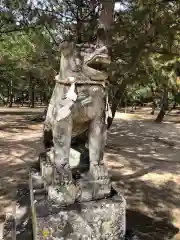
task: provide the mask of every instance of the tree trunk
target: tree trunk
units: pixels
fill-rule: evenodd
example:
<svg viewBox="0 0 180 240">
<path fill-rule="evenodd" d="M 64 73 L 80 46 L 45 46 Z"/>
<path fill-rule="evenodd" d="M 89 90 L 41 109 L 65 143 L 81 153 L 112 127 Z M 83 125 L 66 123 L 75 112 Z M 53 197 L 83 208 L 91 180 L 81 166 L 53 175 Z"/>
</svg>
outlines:
<svg viewBox="0 0 180 240">
<path fill-rule="evenodd" d="M 175 94 L 174 98 L 174 102 L 172 108 L 169 108 L 171 109 L 167 112 L 169 113 L 173 110 L 175 110 L 179 103 L 179 96 L 178 98 L 179 94 Z"/>
<path fill-rule="evenodd" d="M 155 111 L 155 110 L 157 107 L 156 100 L 155 99 L 156 95 L 155 97 L 155 92 L 152 86 L 151 85 L 152 98 L 153 96 L 152 102 L 153 100 L 152 108 L 151 115 L 154 115 Z"/>
<path fill-rule="evenodd" d="M 32 82 L 31 91 L 31 108 L 34 108 L 35 106 L 35 94 L 34 89 L 34 85 Z"/>
<path fill-rule="evenodd" d="M 10 82 L 8 82 L 7 89 L 7 105 L 9 103 L 10 99 Z"/>
<path fill-rule="evenodd" d="M 102 5 L 102 10 L 99 18 L 100 22 L 100 23 L 104 28 L 106 31 L 110 29 L 111 29 L 112 25 L 113 25 L 114 15 L 114 9 L 115 1 L 113 0 L 108 0 L 110 1 L 104 0 L 100 0 L 100 2 Z"/>
<path fill-rule="evenodd" d="M 35 100 L 34 87 L 34 83 L 31 73 L 30 74 L 30 107 L 33 108 L 35 107 Z"/>
<path fill-rule="evenodd" d="M 12 107 L 13 101 L 13 83 L 11 78 L 10 83 L 10 89 L 9 93 L 10 91 L 9 98 L 9 107 Z"/>
<path fill-rule="evenodd" d="M 113 120 L 115 116 L 116 111 L 121 100 L 123 96 L 123 94 L 125 90 L 127 85 L 126 81 L 123 81 L 121 85 L 119 87 L 117 91 L 112 100 L 111 107 L 112 114 L 112 118 L 109 117 L 108 120 L 108 127 L 109 129 L 112 124 Z"/>
<path fill-rule="evenodd" d="M 172 108 L 169 109 L 168 113 L 169 113 L 173 110 L 175 110 L 178 104 L 179 103 L 175 103 L 177 102 L 175 101 L 172 107 Z"/>
<path fill-rule="evenodd" d="M 161 123 L 165 115 L 168 108 L 168 90 L 166 86 L 165 85 L 164 90 L 162 101 L 161 108 L 159 113 L 155 121 L 157 123 Z"/>
<path fill-rule="evenodd" d="M 155 101 L 153 101 L 152 108 L 152 110 L 150 114 L 153 115 L 154 115 L 156 107 L 157 107 Z"/>
</svg>

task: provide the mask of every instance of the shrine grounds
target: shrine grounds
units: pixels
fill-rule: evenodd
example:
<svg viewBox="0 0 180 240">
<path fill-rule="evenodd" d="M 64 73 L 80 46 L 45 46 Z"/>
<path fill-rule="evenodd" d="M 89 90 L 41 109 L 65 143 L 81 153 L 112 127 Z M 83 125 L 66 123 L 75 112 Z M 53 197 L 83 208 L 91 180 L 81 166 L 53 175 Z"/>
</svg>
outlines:
<svg viewBox="0 0 180 240">
<path fill-rule="evenodd" d="M 109 131 L 107 144 L 104 158 L 115 187 L 124 195 L 127 201 L 127 227 L 134 230 L 141 239 L 146 240 L 165 240 L 167 239 L 180 240 L 180 233 L 178 233 L 180 226 L 180 116 L 178 112 L 174 111 L 169 115 L 165 117 L 163 123 L 159 124 L 154 123 L 155 116 L 149 114 L 151 109 L 145 108 L 137 109 L 135 113 L 117 113 L 114 122 Z M 3 215 L 11 211 L 12 201 L 16 200 L 16 190 L 19 188 L 28 188 L 28 177 L 27 166 L 38 160 L 38 154 L 43 151 L 42 138 L 42 123 L 31 121 L 36 115 L 43 112 L 43 108 L 30 109 L 26 108 L 0 108 L 0 175 L 1 179 L 0 184 L 0 211 L 1 221 L 3 221 Z M 24 202 L 24 209 L 28 206 L 29 202 Z"/>
</svg>

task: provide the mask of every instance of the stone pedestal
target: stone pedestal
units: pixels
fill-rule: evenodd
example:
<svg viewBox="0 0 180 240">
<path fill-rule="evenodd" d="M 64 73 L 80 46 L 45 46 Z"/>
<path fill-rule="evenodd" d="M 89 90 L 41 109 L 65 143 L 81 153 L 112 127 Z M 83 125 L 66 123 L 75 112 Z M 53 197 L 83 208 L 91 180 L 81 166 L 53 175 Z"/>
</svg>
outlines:
<svg viewBox="0 0 180 240">
<path fill-rule="evenodd" d="M 76 203 L 67 206 L 63 208 L 58 208 L 57 206 L 53 206 L 47 199 L 46 192 L 42 189 L 43 183 L 42 185 L 41 177 L 36 174 L 31 174 L 32 178 L 30 184 L 31 194 L 31 198 L 32 220 L 33 224 L 34 240 L 42 240 L 40 239 L 49 240 L 81 240 L 79 239 L 86 240 L 84 239 L 95 240 L 105 239 L 112 240 L 119 240 L 124 239 L 125 233 L 125 222 L 126 204 L 125 199 L 121 195 L 114 191 L 108 198 L 95 201 L 84 202 Z"/>
</svg>

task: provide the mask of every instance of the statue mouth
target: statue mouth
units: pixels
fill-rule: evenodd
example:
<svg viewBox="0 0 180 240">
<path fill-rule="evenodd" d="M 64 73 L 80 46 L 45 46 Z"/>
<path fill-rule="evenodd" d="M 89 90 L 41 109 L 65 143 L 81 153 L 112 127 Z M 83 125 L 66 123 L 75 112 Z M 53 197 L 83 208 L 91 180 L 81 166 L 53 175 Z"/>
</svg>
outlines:
<svg viewBox="0 0 180 240">
<path fill-rule="evenodd" d="M 110 64 L 110 59 L 108 55 L 106 54 L 99 54 L 94 56 L 93 57 L 93 58 L 89 60 L 89 61 L 85 64 L 89 67 L 95 70 L 102 72 L 107 72 L 108 68 L 108 67 Z"/>
</svg>

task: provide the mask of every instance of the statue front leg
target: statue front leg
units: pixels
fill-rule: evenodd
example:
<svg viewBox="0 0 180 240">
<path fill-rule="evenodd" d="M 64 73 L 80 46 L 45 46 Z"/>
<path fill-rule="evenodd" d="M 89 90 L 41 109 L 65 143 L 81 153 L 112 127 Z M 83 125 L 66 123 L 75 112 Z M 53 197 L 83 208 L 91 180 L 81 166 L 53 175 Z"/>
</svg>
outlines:
<svg viewBox="0 0 180 240">
<path fill-rule="evenodd" d="M 108 179 L 108 173 L 106 168 L 104 164 L 103 158 L 104 154 L 104 150 L 106 142 L 107 129 L 103 118 L 101 116 L 94 119 L 93 119 L 90 125 L 89 132 L 89 151 L 90 167 L 90 171 L 94 178 L 95 179 Z"/>
<path fill-rule="evenodd" d="M 89 131 L 89 149 L 90 169 L 90 174 L 93 178 L 94 183 L 94 187 L 93 198 L 97 199 L 95 198 L 103 197 L 110 194 L 111 189 L 110 184 L 110 180 L 107 169 L 103 161 L 104 150 L 106 141 L 106 136 L 107 132 L 105 123 L 103 118 L 101 117 L 96 117 L 91 123 Z"/>
<path fill-rule="evenodd" d="M 60 121 L 55 122 L 53 125 L 53 132 L 54 154 L 54 176 L 53 183 L 48 189 L 48 195 L 49 199 L 57 205 L 61 206 L 62 205 L 66 205 L 74 203 L 76 198 L 78 194 L 79 189 L 73 184 L 72 172 L 71 171 L 69 163 L 69 155 L 71 142 L 72 124 L 72 120 L 71 116 L 68 117 Z"/>
<path fill-rule="evenodd" d="M 54 126 L 53 127 L 53 133 L 54 153 L 54 162 L 59 178 L 59 180 L 58 180 L 61 185 L 66 184 L 68 184 L 72 182 L 72 175 L 69 163 L 69 156 L 71 143 L 72 125 L 72 120 L 71 116 L 68 117 L 60 121 L 55 122 Z"/>
</svg>

